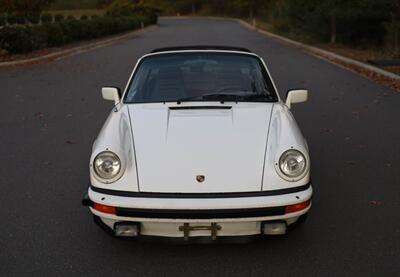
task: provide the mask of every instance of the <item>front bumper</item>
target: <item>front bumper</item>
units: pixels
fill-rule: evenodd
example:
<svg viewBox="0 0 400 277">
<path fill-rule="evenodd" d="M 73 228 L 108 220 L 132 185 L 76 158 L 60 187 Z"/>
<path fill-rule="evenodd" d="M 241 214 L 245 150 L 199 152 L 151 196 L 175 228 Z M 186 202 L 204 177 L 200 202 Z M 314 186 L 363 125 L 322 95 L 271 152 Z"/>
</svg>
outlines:
<svg viewBox="0 0 400 277">
<path fill-rule="evenodd" d="M 116 223 L 123 222 L 135 222 L 140 224 L 140 235 L 149 236 L 174 237 L 185 237 L 182 226 L 187 225 L 194 226 L 190 233 L 190 237 L 210 236 L 209 225 L 218 224 L 218 236 L 240 236 L 257 235 L 262 232 L 263 222 L 283 222 L 287 225 L 293 224 L 302 215 L 306 214 L 311 206 L 312 188 L 310 184 L 290 190 L 272 191 L 273 193 L 266 192 L 248 193 L 235 193 L 219 195 L 211 194 L 196 195 L 192 194 L 132 193 L 124 195 L 117 191 L 102 191 L 93 187 L 89 188 L 87 197 L 83 201 L 85 205 L 90 207 L 91 212 L 101 220 L 108 227 L 113 230 Z M 284 209 L 288 206 L 303 203 L 309 201 L 308 205 L 299 211 L 288 212 Z M 115 211 L 111 213 L 101 211 L 95 207 L 93 203 L 115 207 Z"/>
</svg>

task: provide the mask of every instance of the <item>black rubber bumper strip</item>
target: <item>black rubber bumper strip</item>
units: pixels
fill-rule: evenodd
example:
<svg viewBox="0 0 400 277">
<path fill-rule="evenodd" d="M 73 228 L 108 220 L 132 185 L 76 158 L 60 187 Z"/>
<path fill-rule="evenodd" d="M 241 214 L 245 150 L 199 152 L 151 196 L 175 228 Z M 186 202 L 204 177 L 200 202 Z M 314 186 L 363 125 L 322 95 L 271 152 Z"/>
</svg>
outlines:
<svg viewBox="0 0 400 277">
<path fill-rule="evenodd" d="M 290 188 L 276 190 L 249 192 L 238 192 L 216 193 L 169 193 L 147 192 L 138 192 L 122 191 L 106 189 L 90 186 L 90 189 L 95 192 L 109 195 L 126 197 L 143 198 L 172 198 L 181 199 L 186 198 L 195 199 L 202 198 L 200 199 L 209 198 L 234 198 L 255 197 L 272 196 L 288 194 L 304 191 L 310 188 L 311 183 L 301 186 Z"/>
<path fill-rule="evenodd" d="M 88 195 L 88 193 L 85 193 L 81 201 L 82 205 L 88 207 L 92 206 L 93 202 L 90 199 Z"/>
<path fill-rule="evenodd" d="M 268 207 L 266 208 L 235 209 L 231 209 L 203 210 L 181 210 L 147 209 L 120 208 L 116 208 L 116 215 L 126 217 L 151 218 L 162 218 L 185 219 L 199 219 L 222 218 L 242 218 L 257 217 L 272 216 L 281 215 L 285 214 L 285 207 Z"/>
</svg>

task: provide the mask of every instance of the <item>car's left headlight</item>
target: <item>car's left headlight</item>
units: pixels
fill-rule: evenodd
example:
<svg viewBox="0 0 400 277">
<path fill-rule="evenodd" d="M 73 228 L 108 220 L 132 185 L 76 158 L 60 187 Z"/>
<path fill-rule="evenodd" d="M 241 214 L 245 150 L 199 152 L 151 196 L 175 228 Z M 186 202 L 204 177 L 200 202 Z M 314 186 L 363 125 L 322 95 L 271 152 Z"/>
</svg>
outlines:
<svg viewBox="0 0 400 277">
<path fill-rule="evenodd" d="M 105 151 L 100 153 L 94 158 L 93 165 L 94 172 L 100 180 L 104 180 L 104 182 L 110 182 L 115 181 L 115 180 L 119 175 L 121 171 L 121 161 L 119 157 L 114 153 L 110 151 Z"/>
<path fill-rule="evenodd" d="M 281 156 L 279 160 L 279 168 L 282 173 L 287 177 L 293 180 L 293 181 L 301 177 L 305 172 L 307 166 L 307 162 L 305 156 L 299 151 L 294 149 L 290 149 L 290 150 L 285 151 Z"/>
</svg>

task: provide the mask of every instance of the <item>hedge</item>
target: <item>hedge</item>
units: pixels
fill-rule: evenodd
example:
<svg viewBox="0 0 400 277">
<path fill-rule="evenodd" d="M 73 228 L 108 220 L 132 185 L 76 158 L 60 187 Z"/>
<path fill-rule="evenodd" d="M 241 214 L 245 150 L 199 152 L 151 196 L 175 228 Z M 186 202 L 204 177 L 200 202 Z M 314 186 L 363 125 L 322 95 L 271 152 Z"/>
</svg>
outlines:
<svg viewBox="0 0 400 277">
<path fill-rule="evenodd" d="M 60 14 L 56 14 L 54 17 L 55 22 L 59 22 L 65 19 L 64 15 Z"/>
<path fill-rule="evenodd" d="M 9 52 L 14 53 L 21 53 L 28 52 L 45 47 L 47 40 L 47 33 L 45 27 L 40 25 L 35 25 L 30 27 L 10 26 L 6 26 L 0 30 L 0 43 L 1 47 Z"/>
<path fill-rule="evenodd" d="M 27 21 L 25 17 L 20 15 L 17 15 L 15 18 L 17 24 L 21 24 L 22 25 L 27 23 Z"/>
<path fill-rule="evenodd" d="M 4 14 L 0 14 L 0 26 L 2 26 L 6 24 L 6 15 Z"/>
<path fill-rule="evenodd" d="M 41 17 L 41 22 L 44 23 L 51 23 L 53 20 L 53 16 L 50 14 L 44 13 L 46 14 L 42 14 Z"/>
<path fill-rule="evenodd" d="M 41 18 L 43 25 L 15 25 L 5 26 L 0 29 L 0 47 L 10 53 L 26 53 L 41 48 L 62 45 L 71 42 L 86 39 L 91 39 L 135 29 L 140 28 L 142 22 L 146 25 L 157 23 L 157 16 L 151 15 L 146 16 L 142 15 L 137 15 L 113 17 L 107 16 L 95 17 L 90 20 L 86 19 L 78 20 L 74 18 L 67 18 L 65 21 L 60 18 L 54 22 L 46 16 Z"/>
<path fill-rule="evenodd" d="M 7 20 L 8 24 L 15 24 L 17 23 L 17 19 L 15 15 L 9 14 L 7 16 Z"/>
<path fill-rule="evenodd" d="M 32 24 L 39 24 L 40 20 L 40 14 L 36 13 L 31 13 L 33 14 L 28 14 L 26 17 L 27 21 Z"/>
</svg>

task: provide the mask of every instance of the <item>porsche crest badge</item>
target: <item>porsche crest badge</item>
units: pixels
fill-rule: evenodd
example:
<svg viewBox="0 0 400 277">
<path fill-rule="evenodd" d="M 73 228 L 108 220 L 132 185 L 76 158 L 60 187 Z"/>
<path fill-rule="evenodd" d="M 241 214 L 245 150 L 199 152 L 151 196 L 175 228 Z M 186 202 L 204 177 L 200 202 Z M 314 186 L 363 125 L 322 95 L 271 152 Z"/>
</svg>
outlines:
<svg viewBox="0 0 400 277">
<path fill-rule="evenodd" d="M 203 175 L 197 175 L 196 178 L 197 182 L 201 183 L 204 182 L 205 178 L 205 176 Z"/>
</svg>

